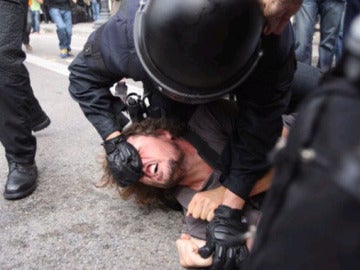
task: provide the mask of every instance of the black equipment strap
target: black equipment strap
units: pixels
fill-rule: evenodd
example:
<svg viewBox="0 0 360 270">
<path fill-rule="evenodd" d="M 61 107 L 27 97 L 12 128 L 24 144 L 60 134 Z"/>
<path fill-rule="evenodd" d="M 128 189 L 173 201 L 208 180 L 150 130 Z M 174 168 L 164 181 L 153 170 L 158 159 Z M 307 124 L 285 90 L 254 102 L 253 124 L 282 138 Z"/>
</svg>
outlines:
<svg viewBox="0 0 360 270">
<path fill-rule="evenodd" d="M 216 151 L 211 148 L 207 142 L 203 140 L 200 136 L 190 129 L 188 129 L 184 135 L 182 137 L 193 145 L 197 150 L 199 154 L 212 168 L 220 170 L 221 169 L 220 160 L 220 156 Z"/>
</svg>

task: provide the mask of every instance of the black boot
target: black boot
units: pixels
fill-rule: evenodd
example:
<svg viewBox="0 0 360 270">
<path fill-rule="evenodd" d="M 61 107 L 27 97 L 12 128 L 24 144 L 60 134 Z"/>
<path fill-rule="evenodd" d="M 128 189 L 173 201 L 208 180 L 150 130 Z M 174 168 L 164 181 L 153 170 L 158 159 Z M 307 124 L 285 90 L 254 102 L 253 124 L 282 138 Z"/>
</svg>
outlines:
<svg viewBox="0 0 360 270">
<path fill-rule="evenodd" d="M 14 200 L 23 198 L 29 195 L 36 189 L 37 183 L 37 179 L 38 175 L 37 170 L 35 163 L 30 165 L 15 163 L 9 163 L 9 172 L 6 183 L 4 193 L 4 198 L 10 200 Z"/>
<path fill-rule="evenodd" d="M 51 122 L 50 118 L 45 114 L 44 114 L 38 119 L 33 120 L 32 126 L 32 130 L 35 132 L 42 130 L 49 126 Z"/>
</svg>

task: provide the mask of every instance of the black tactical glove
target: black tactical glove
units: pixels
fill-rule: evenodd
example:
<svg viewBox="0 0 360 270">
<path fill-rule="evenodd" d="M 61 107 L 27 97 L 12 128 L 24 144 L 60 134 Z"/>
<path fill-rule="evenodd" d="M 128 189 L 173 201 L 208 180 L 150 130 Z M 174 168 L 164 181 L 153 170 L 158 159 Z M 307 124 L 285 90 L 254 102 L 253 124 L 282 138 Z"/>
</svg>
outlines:
<svg viewBox="0 0 360 270">
<path fill-rule="evenodd" d="M 220 205 L 215 211 L 215 218 L 207 225 L 207 237 L 205 246 L 199 249 L 199 253 L 201 257 L 206 258 L 210 256 L 214 251 L 213 262 L 211 269 L 216 270 L 225 269 L 223 270 L 239 269 L 243 260 L 248 256 L 249 252 L 245 244 L 246 241 L 243 236 L 248 229 L 246 220 L 243 216 L 243 210 L 233 209 L 224 205 Z"/>
<path fill-rule="evenodd" d="M 139 154 L 136 149 L 132 145 L 128 143 L 123 135 L 120 135 L 112 139 L 108 140 L 103 143 L 107 156 L 108 163 L 111 171 L 116 181 L 119 186 L 124 187 L 135 183 L 141 178 L 142 174 L 142 163 Z"/>
</svg>

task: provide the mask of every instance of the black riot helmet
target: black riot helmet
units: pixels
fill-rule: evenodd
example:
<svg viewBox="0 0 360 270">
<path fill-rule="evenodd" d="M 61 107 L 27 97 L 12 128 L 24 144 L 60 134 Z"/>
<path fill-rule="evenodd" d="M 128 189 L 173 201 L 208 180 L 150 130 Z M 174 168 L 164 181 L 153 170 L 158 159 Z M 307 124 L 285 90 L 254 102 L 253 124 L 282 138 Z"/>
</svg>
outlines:
<svg viewBox="0 0 360 270">
<path fill-rule="evenodd" d="M 140 7 L 136 14 L 134 26 L 134 38 L 136 50 L 142 64 L 149 75 L 157 84 L 160 91 L 172 99 L 182 102 L 195 104 L 208 102 L 223 96 L 231 91 L 245 80 L 255 67 L 261 55 L 260 44 L 261 36 L 265 22 L 258 1 L 254 0 L 149 0 L 140 2 Z"/>
</svg>

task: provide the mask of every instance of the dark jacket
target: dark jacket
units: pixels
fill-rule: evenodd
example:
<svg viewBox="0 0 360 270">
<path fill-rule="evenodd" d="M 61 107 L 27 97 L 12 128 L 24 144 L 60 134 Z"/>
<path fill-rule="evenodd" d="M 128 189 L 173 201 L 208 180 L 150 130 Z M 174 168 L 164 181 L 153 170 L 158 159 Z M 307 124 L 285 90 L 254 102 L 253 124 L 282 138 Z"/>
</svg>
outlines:
<svg viewBox="0 0 360 270">
<path fill-rule="evenodd" d="M 331 78 L 327 82 L 304 102 L 299 110 L 298 117 L 289 135 L 286 147 L 278 153 L 275 165 L 276 175 L 263 207 L 263 215 L 258 229 L 255 243 L 247 263 L 242 269 L 251 270 L 259 269 L 294 270 L 305 269 L 309 270 L 322 269 L 332 270 L 347 269 L 358 269 L 360 262 L 360 195 L 360 163 L 359 146 L 360 128 L 359 124 L 360 114 L 360 86 L 350 82 L 343 78 Z"/>
<path fill-rule="evenodd" d="M 263 56 L 251 76 L 237 89 L 236 94 L 239 110 L 238 127 L 223 156 L 223 162 L 226 166 L 224 172 L 223 184 L 233 192 L 245 199 L 256 181 L 267 172 L 270 167 L 270 163 L 267 156 L 280 136 L 282 128 L 282 123 L 281 116 L 285 111 L 288 105 L 290 98 L 290 90 L 296 68 L 296 61 L 294 51 L 294 37 L 292 28 L 290 22 L 281 35 L 271 35 L 262 37 Z"/>
<path fill-rule="evenodd" d="M 240 112 L 238 126 L 224 156 L 225 171 L 223 184 L 232 191 L 242 197 L 246 197 L 257 179 L 269 169 L 267 154 L 274 145 L 281 132 L 282 123 L 281 116 L 285 110 L 289 100 L 291 84 L 295 70 L 295 57 L 293 51 L 293 40 L 292 29 L 290 24 L 281 36 L 272 35 L 263 38 L 263 44 L 265 56 L 261 59 L 253 75 L 238 89 L 237 94 Z M 145 91 L 153 93 L 150 101 L 152 106 L 159 107 L 165 111 L 167 117 L 181 118 L 186 121 L 191 115 L 194 106 L 177 103 L 158 93 L 140 63 L 135 51 L 133 37 L 133 24 L 136 11 L 138 7 L 138 0 L 127 1 L 123 0 L 117 14 L 91 35 L 83 51 L 74 60 L 70 66 L 70 83 L 69 90 L 72 97 L 79 103 L 81 108 L 88 119 L 94 126 L 103 139 L 116 130 L 122 130 L 128 119 L 120 112 L 125 108 L 120 99 L 112 95 L 109 88 L 122 78 L 131 78 L 137 81 L 142 81 Z"/>
</svg>

